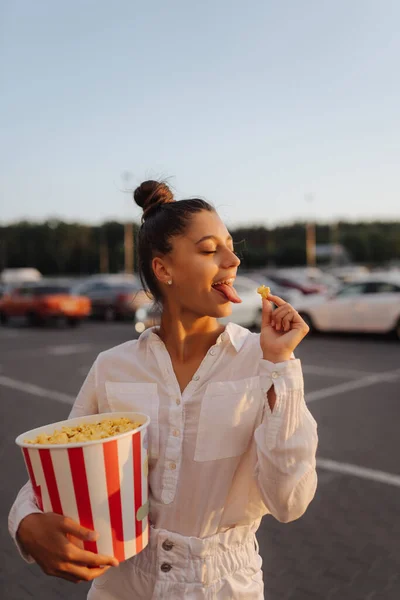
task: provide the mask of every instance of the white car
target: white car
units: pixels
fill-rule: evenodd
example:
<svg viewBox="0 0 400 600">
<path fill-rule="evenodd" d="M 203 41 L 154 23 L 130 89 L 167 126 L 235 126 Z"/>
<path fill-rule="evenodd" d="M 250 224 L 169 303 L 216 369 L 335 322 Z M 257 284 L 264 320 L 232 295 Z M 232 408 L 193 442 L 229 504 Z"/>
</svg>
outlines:
<svg viewBox="0 0 400 600">
<path fill-rule="evenodd" d="M 384 334 L 394 332 L 400 341 L 400 275 L 395 273 L 385 273 L 383 274 L 374 274 L 343 286 L 337 293 L 329 295 L 323 294 L 304 297 L 293 304 L 312 330 L 322 331 L 380 333 Z"/>
</svg>

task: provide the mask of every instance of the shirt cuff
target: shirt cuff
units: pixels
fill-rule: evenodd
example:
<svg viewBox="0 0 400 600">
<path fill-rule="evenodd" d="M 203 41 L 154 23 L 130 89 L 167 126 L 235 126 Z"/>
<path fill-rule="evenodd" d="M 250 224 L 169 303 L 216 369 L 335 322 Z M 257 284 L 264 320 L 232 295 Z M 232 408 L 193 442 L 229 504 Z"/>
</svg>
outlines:
<svg viewBox="0 0 400 600">
<path fill-rule="evenodd" d="M 42 513 L 34 502 L 27 500 L 19 505 L 14 505 L 9 515 L 8 522 L 9 532 L 14 541 L 21 556 L 26 562 L 31 564 L 35 562 L 31 556 L 25 552 L 17 537 L 17 531 L 22 520 L 29 515 L 35 513 Z"/>
<path fill-rule="evenodd" d="M 260 359 L 260 375 L 262 387 L 268 391 L 273 384 L 277 396 L 284 396 L 289 390 L 304 390 L 303 374 L 302 373 L 301 363 L 299 359 L 293 359 L 278 363 L 274 363 L 264 359 Z"/>
<path fill-rule="evenodd" d="M 280 363 L 275 363 L 262 359 L 260 367 L 260 374 L 261 386 L 265 393 L 265 407 L 263 419 L 263 423 L 266 429 L 266 440 L 267 448 L 270 450 L 276 447 L 278 434 L 281 433 L 283 442 L 287 440 L 299 426 L 301 419 L 301 414 L 304 403 L 304 385 L 300 359 L 294 359 Z M 266 394 L 273 384 L 275 389 L 276 401 L 272 412 Z"/>
</svg>

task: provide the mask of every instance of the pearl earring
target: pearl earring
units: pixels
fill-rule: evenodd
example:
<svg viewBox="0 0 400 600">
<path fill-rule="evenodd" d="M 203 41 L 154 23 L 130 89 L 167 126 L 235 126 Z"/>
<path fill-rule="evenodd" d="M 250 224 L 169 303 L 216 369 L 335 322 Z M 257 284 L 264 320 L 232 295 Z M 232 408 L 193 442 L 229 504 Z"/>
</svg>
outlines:
<svg viewBox="0 0 400 600">
<path fill-rule="evenodd" d="M 170 280 L 168 281 L 167 282 L 168 285 L 172 285 L 172 280 Z"/>
</svg>

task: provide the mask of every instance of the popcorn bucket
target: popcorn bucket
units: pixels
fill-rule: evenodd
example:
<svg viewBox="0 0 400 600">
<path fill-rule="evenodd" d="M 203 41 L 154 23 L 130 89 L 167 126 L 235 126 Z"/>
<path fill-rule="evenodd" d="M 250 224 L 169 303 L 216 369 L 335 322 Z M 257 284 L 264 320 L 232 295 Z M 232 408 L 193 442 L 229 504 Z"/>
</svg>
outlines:
<svg viewBox="0 0 400 600">
<path fill-rule="evenodd" d="M 22 434 L 16 438 L 16 444 L 21 447 L 38 506 L 43 512 L 53 512 L 70 517 L 84 527 L 98 532 L 99 540 L 82 542 L 84 549 L 96 553 L 114 556 L 121 562 L 137 554 L 148 545 L 148 427 L 150 420 L 145 414 L 129 412 L 113 412 L 74 418 L 37 428 Z M 40 433 L 50 434 L 64 426 L 70 427 L 98 422 L 106 419 L 125 417 L 141 424 L 138 428 L 112 437 L 87 442 L 64 444 L 30 444 L 23 441 L 36 438 Z"/>
</svg>

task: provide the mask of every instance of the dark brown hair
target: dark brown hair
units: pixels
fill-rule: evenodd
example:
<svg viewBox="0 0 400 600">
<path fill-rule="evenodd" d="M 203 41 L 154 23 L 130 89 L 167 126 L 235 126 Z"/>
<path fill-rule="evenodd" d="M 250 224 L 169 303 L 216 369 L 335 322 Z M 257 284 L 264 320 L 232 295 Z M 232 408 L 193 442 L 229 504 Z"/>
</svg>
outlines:
<svg viewBox="0 0 400 600">
<path fill-rule="evenodd" d="M 143 288 L 150 293 L 159 304 L 162 300 L 162 296 L 157 279 L 154 274 L 152 267 L 152 260 L 154 256 L 162 256 L 167 254 L 172 250 L 171 237 L 184 234 L 187 227 L 193 215 L 203 210 L 211 212 L 215 210 L 207 201 L 198 198 L 175 201 L 173 194 L 166 183 L 152 180 L 144 181 L 135 191 L 133 195 L 136 203 L 143 209 L 142 224 L 139 230 L 137 242 L 138 269 Z"/>
</svg>

